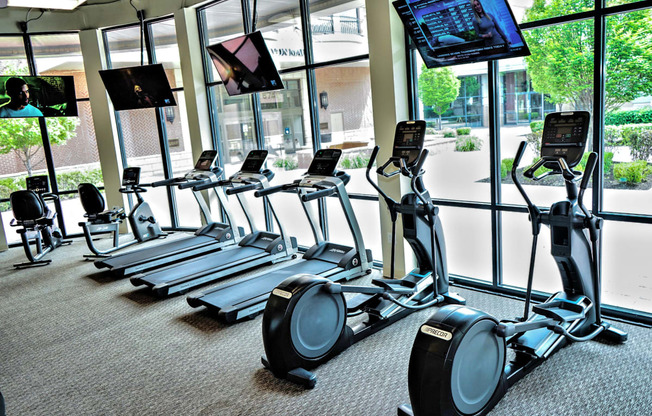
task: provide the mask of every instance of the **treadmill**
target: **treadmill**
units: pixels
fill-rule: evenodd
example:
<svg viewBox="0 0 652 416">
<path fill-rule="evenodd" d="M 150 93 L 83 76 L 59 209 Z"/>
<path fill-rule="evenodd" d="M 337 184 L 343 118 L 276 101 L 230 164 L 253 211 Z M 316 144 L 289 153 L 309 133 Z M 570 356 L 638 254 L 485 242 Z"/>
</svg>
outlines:
<svg viewBox="0 0 652 416">
<path fill-rule="evenodd" d="M 341 149 L 322 149 L 317 151 L 307 173 L 301 178 L 292 183 L 268 188 L 256 191 L 257 196 L 269 195 L 276 192 L 290 190 L 296 191 L 309 221 L 316 243 L 307 250 L 301 260 L 224 285 L 207 292 L 186 298 L 191 307 L 205 306 L 212 311 L 216 311 L 218 320 L 229 324 L 252 318 L 261 313 L 264 309 L 270 293 L 285 279 L 296 274 L 314 274 L 329 278 L 334 281 L 348 280 L 371 272 L 372 256 L 371 251 L 365 249 L 360 229 L 345 188 L 350 176 L 344 172 L 335 170 L 341 154 Z M 354 247 L 336 244 L 323 239 L 323 234 L 316 216 L 308 202 L 334 194 L 338 195 L 347 223 L 354 239 Z"/>
<path fill-rule="evenodd" d="M 230 212 L 227 208 L 226 197 L 222 187 L 213 188 L 221 205 L 225 212 L 227 224 L 213 221 L 207 202 L 200 191 L 192 191 L 206 223 L 192 235 L 167 242 L 112 256 L 95 261 L 95 265 L 98 269 L 107 268 L 117 277 L 129 276 L 143 271 L 150 270 L 219 250 L 225 246 L 238 243 L 244 234 L 244 229 L 239 226 L 235 234 L 232 230 L 234 222 Z M 208 150 L 201 154 L 193 170 L 182 177 L 158 181 L 151 184 L 152 187 L 165 186 L 176 186 L 180 189 L 192 188 L 199 185 L 218 182 L 218 177 L 222 172 L 221 168 L 213 165 L 218 151 Z"/>
<path fill-rule="evenodd" d="M 252 150 L 247 156 L 240 170 L 225 181 L 195 186 L 193 190 L 202 190 L 217 186 L 225 186 L 227 195 L 236 195 L 251 230 L 238 244 L 194 259 L 153 271 L 132 276 L 130 281 L 134 286 L 145 285 L 151 288 L 155 295 L 163 297 L 186 292 L 192 288 L 230 276 L 246 270 L 268 264 L 273 264 L 296 257 L 297 247 L 296 237 L 288 237 L 271 203 L 266 196 L 263 197 L 270 209 L 274 219 L 279 228 L 279 233 L 275 233 L 257 230 L 251 217 L 246 201 L 243 197 L 244 192 L 269 188 L 269 181 L 275 176 L 269 169 L 261 170 L 268 154 L 267 150 Z"/>
</svg>

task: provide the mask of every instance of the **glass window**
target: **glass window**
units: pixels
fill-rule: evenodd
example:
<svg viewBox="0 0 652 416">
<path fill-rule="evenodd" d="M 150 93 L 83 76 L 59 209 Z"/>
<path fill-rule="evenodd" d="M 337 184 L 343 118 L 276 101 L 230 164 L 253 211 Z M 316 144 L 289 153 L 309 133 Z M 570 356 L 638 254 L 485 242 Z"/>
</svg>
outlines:
<svg viewBox="0 0 652 416">
<path fill-rule="evenodd" d="M 99 187 L 103 185 L 93 121 L 89 101 L 77 101 L 78 117 L 47 118 L 46 123 L 56 174 L 58 192 L 75 191 L 75 193 L 59 195 L 66 234 L 83 232 L 77 223 L 85 221 L 84 212 L 76 192 L 78 184 L 85 182 L 92 183 Z M 35 62 L 39 75 L 58 76 L 73 76 L 75 80 L 75 91 L 78 98 L 88 98 L 88 93 L 79 38 L 77 34 L 57 34 L 31 36 Z"/>
<path fill-rule="evenodd" d="M 648 117 L 652 103 L 652 90 L 649 86 L 652 80 L 650 72 L 652 65 L 652 12 L 650 9 L 606 17 L 606 49 L 605 122 L 604 153 L 607 164 L 604 173 L 604 210 L 609 211 L 652 215 L 652 205 L 645 196 L 652 182 L 652 167 L 649 163 L 652 158 L 652 127 Z"/>
<path fill-rule="evenodd" d="M 510 212 L 502 212 L 502 225 L 503 279 L 502 283 L 507 286 L 525 288 L 527 284 L 532 243 L 532 236 L 531 225 L 526 214 Z M 548 227 L 542 227 L 538 237 L 537 254 L 535 264 L 533 286 L 534 290 L 553 293 L 562 289 L 561 277 L 555 261 L 550 252 L 550 231 Z"/>
<path fill-rule="evenodd" d="M 375 259 L 382 260 L 380 217 L 379 207 L 377 201 L 356 200 L 351 200 L 352 207 L 360 228 L 364 244 L 366 249 L 370 249 Z M 354 242 L 352 234 L 347 224 L 345 216 L 340 203 L 334 196 L 330 198 L 326 198 L 329 229 L 329 240 L 335 243 L 347 245 L 353 248 Z"/>
<path fill-rule="evenodd" d="M 374 190 L 368 183 L 365 177 L 365 173 L 371 152 L 375 146 L 369 60 L 364 60 L 341 65 L 318 68 L 315 72 L 319 109 L 319 124 L 322 148 L 341 148 L 343 152 L 340 162 L 340 167 L 351 175 L 351 182 L 347 185 L 348 193 L 376 194 Z"/>
<path fill-rule="evenodd" d="M 424 166 L 426 171 L 424 181 L 433 198 L 481 201 L 490 201 L 489 176 L 488 108 L 487 77 L 487 63 L 471 64 L 433 69 L 426 68 L 417 54 L 419 109 L 418 118 L 426 120 L 427 126 L 425 146 L 430 152 Z"/>
<path fill-rule="evenodd" d="M 144 109 L 128 110 L 116 112 L 127 165 L 141 168 L 141 183 L 147 183 L 164 179 L 164 174 L 156 116 L 157 109 Z M 140 27 L 135 26 L 105 32 L 107 41 L 106 47 L 112 68 L 139 66 L 141 61 L 140 36 Z M 171 226 L 171 221 L 166 188 L 151 188 L 145 197 L 150 204 L 157 220 L 163 226 Z"/>
<path fill-rule="evenodd" d="M 546 114 L 556 111 L 569 111 L 582 110 L 593 112 L 593 25 L 590 20 L 525 31 L 525 36 L 532 53 L 529 57 L 499 61 L 501 108 L 502 112 L 500 138 L 502 202 L 509 204 L 524 204 L 523 198 L 518 192 L 511 179 L 513 160 L 520 142 L 524 140 L 528 142 L 528 148 L 521 162 L 519 173 L 539 158 L 543 123 Z M 563 179 L 558 175 L 539 181 L 532 181 L 521 176 L 519 177 L 535 205 L 547 206 L 566 197 Z M 585 152 L 590 152 L 593 146 L 590 138 Z M 585 201 L 590 201 L 591 189 L 585 194 Z M 582 41 L 572 42 L 578 36 Z M 584 165 L 580 164 L 577 169 L 582 170 Z M 590 130 L 589 138 L 593 137 Z"/>
<path fill-rule="evenodd" d="M 444 233 L 449 274 L 453 274 L 491 282 L 492 278 L 492 252 L 490 211 L 484 210 L 461 208 L 445 206 L 440 206 L 439 211 Z"/>
<path fill-rule="evenodd" d="M 201 10 L 200 15 L 205 38 L 205 44 L 210 45 L 218 43 L 240 35 L 244 34 L 243 18 L 241 4 L 241 0 L 226 0 Z M 220 78 L 210 59 L 205 54 L 207 65 L 209 71 L 207 75 L 208 82 L 220 81 Z"/>
<path fill-rule="evenodd" d="M 605 223 L 602 240 L 603 254 L 602 299 L 603 303 L 625 308 L 652 313 L 652 288 L 650 284 L 649 261 L 649 249 L 652 245 L 652 225 L 609 221 Z"/>
<path fill-rule="evenodd" d="M 303 42 L 303 33 L 301 27 L 299 4 L 299 0 L 282 0 L 271 2 L 261 1 L 257 3 L 258 13 L 257 28 L 262 32 L 267 46 L 278 70 L 282 69 L 296 67 L 305 65 L 305 56 Z"/>
<path fill-rule="evenodd" d="M 593 10 L 595 7 L 595 0 L 589 0 L 572 1 L 564 0 L 540 1 L 526 0 L 508 0 L 508 1 L 518 23 L 533 22 L 539 20 L 570 15 L 576 13 Z"/>
<path fill-rule="evenodd" d="M 15 232 L 15 228 L 10 227 L 10 222 L 13 217 L 8 199 L 11 192 L 21 189 L 25 189 L 24 177 L 28 175 L 30 166 L 40 169 L 45 169 L 44 158 L 41 143 L 41 136 L 36 119 L 0 119 L 0 198 L 8 202 L 0 202 L 0 211 L 8 244 L 20 242 L 20 236 Z M 2 44 L 0 51 L 0 74 L 21 74 L 28 75 L 29 71 L 22 37 L 2 36 L 0 40 Z M 30 142 L 34 144 L 29 148 L 28 153 L 23 153 L 15 140 L 20 132 L 30 132 Z M 3 103 L 6 98 L 0 97 Z"/>
<path fill-rule="evenodd" d="M 343 4 L 337 3 L 333 6 L 333 2 L 324 0 L 310 0 L 309 4 L 311 24 L 314 62 L 322 62 L 368 54 L 369 52 L 368 45 L 366 16 L 365 5 L 363 1 L 353 1 Z"/>
</svg>

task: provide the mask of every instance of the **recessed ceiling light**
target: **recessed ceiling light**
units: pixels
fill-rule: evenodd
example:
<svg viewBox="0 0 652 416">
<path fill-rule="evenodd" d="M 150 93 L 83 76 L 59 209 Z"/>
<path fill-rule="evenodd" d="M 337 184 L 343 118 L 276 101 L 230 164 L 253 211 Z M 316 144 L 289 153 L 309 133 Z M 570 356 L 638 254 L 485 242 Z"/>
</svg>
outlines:
<svg viewBox="0 0 652 416">
<path fill-rule="evenodd" d="M 7 0 L 7 6 L 12 7 L 32 8 L 47 9 L 74 10 L 73 9 L 86 2 L 86 0 Z"/>
</svg>

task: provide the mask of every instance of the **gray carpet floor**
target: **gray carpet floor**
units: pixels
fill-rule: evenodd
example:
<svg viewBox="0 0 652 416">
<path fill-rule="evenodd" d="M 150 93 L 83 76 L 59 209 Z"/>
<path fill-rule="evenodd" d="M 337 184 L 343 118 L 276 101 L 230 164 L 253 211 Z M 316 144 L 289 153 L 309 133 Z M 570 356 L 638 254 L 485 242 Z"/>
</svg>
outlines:
<svg viewBox="0 0 652 416">
<path fill-rule="evenodd" d="M 0 254 L 0 389 L 5 397 L 8 415 L 325 415 L 395 415 L 397 405 L 408 401 L 407 368 L 411 346 L 417 329 L 433 311 L 428 310 L 415 313 L 357 344 L 316 370 L 318 381 L 314 390 L 306 390 L 274 377 L 259 364 L 262 352 L 261 318 L 230 326 L 221 325 L 205 311 L 189 308 L 183 296 L 163 300 L 152 297 L 147 290 L 135 288 L 126 279 L 118 280 L 96 270 L 92 263 L 81 260 L 87 249 L 83 240 L 77 240 L 72 246 L 60 248 L 49 256 L 54 260 L 50 266 L 16 271 L 11 265 L 24 259 L 21 247 Z M 490 415 L 652 415 L 652 397 L 649 380 L 652 369 L 652 335 L 649 329 L 630 325 L 618 324 L 629 332 L 630 340 L 624 345 L 609 345 L 593 342 L 570 345 L 512 388 Z M 471 305 L 505 319 L 521 314 L 522 302 L 467 290 L 458 290 Z"/>
</svg>

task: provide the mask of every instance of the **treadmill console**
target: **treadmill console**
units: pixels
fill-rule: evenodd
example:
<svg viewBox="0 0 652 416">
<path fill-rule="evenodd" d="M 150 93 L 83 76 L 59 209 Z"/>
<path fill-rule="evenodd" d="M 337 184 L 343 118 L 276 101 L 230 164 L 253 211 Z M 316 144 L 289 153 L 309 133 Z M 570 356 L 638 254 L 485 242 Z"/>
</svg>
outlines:
<svg viewBox="0 0 652 416">
<path fill-rule="evenodd" d="M 334 176 L 338 162 L 342 153 L 342 149 L 321 149 L 316 152 L 307 172 L 308 175 L 323 176 Z"/>
<path fill-rule="evenodd" d="M 140 167 L 130 167 L 124 169 L 123 174 L 122 183 L 122 187 L 135 186 L 139 184 L 140 172 L 141 171 Z"/>
<path fill-rule="evenodd" d="M 396 127 L 393 149 L 392 158 L 395 159 L 394 165 L 400 168 L 399 159 L 404 159 L 407 167 L 411 167 L 416 161 L 423 147 L 426 128 L 426 122 L 422 120 L 404 121 L 398 123 Z"/>
<path fill-rule="evenodd" d="M 585 150 L 589 128 L 590 114 L 585 111 L 569 112 L 551 113 L 546 116 L 542 136 L 541 155 L 542 159 L 551 158 L 557 159 L 561 157 L 565 158 L 570 168 L 576 166 L 581 160 Z M 544 163 L 545 167 L 559 170 L 557 162 Z"/>
<path fill-rule="evenodd" d="M 200 156 L 195 166 L 194 170 L 205 171 L 210 171 L 213 163 L 217 155 L 217 150 L 204 150 Z"/>
<path fill-rule="evenodd" d="M 27 190 L 31 190 L 38 194 L 49 193 L 49 184 L 47 175 L 43 175 L 41 176 L 34 176 L 26 178 L 26 186 Z"/>
<path fill-rule="evenodd" d="M 268 152 L 267 150 L 251 150 L 248 154 L 242 165 L 241 170 L 242 172 L 251 173 L 260 173 L 261 170 L 265 162 Z"/>
</svg>

